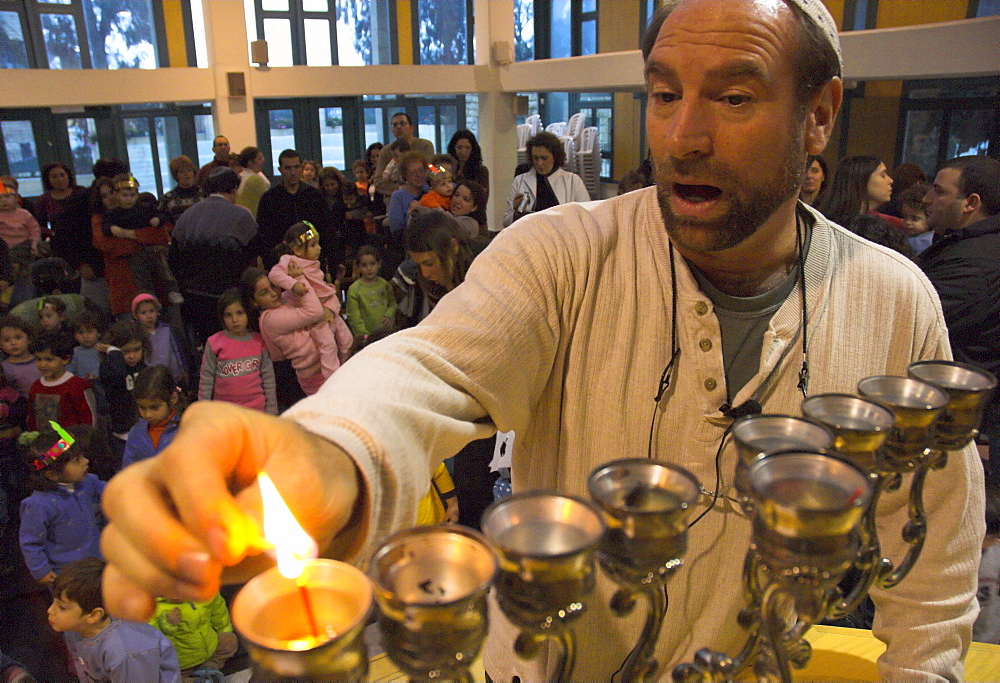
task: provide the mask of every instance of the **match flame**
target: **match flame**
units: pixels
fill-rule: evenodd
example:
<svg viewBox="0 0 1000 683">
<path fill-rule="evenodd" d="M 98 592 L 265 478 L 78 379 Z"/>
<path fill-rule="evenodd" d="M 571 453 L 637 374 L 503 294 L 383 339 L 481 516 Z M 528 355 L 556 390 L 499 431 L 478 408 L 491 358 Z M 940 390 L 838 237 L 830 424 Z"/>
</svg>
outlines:
<svg viewBox="0 0 1000 683">
<path fill-rule="evenodd" d="M 270 477 L 262 471 L 257 477 L 261 493 L 263 508 L 263 523 L 265 539 L 273 546 L 279 572 L 288 579 L 298 578 L 305 567 L 306 562 L 316 558 L 318 554 L 317 544 L 299 524 L 279 493 Z"/>
</svg>

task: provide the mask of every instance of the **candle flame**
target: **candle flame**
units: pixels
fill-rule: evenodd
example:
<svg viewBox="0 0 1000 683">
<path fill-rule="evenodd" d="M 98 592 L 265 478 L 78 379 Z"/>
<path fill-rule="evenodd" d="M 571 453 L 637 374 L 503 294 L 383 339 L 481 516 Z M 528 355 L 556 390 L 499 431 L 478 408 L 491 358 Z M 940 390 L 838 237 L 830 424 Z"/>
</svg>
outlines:
<svg viewBox="0 0 1000 683">
<path fill-rule="evenodd" d="M 263 506 L 263 518 L 264 535 L 269 544 L 273 546 L 279 572 L 288 579 L 298 578 L 305 567 L 306 562 L 316 558 L 318 554 L 317 544 L 299 524 L 279 493 L 270 477 L 262 471 L 258 476 Z"/>
</svg>

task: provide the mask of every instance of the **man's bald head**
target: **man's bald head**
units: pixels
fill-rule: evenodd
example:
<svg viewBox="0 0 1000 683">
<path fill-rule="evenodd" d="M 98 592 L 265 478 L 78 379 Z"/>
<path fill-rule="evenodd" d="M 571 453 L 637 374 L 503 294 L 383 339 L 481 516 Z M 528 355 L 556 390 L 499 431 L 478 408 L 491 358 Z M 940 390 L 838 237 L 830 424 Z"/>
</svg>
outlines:
<svg viewBox="0 0 1000 683">
<path fill-rule="evenodd" d="M 797 98 L 800 104 L 805 104 L 811 94 L 835 77 L 841 76 L 842 62 L 839 39 L 833 18 L 820 0 L 738 0 L 743 2 L 773 4 L 778 1 L 787 6 L 795 16 L 799 40 L 796 54 L 792 60 L 797 84 Z M 641 48 L 644 61 L 648 61 L 664 21 L 680 5 L 699 0 L 665 0 L 654 15 L 642 39 Z"/>
</svg>

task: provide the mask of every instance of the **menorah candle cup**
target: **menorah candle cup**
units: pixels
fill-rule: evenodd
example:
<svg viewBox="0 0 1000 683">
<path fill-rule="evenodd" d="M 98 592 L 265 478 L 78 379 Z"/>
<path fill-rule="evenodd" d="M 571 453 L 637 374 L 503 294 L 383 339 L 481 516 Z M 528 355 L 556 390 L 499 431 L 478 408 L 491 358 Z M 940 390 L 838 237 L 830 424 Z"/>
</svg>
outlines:
<svg viewBox="0 0 1000 683">
<path fill-rule="evenodd" d="M 977 437 L 987 400 L 997 385 L 997 378 L 989 372 L 968 364 L 955 361 L 930 360 L 917 362 L 910 365 L 907 372 L 910 377 L 938 387 L 948 394 L 949 400 L 938 419 L 934 436 L 935 446 L 943 450 L 954 450 L 962 448 Z"/>
<path fill-rule="evenodd" d="M 416 680 L 464 680 L 468 674 L 468 668 L 478 656 L 488 631 L 487 610 L 487 594 L 497 570 L 497 559 L 492 549 L 478 533 L 459 526 L 442 525 L 409 529 L 392 535 L 373 556 L 370 571 L 380 612 L 379 625 L 388 656 L 406 673 Z"/>
<path fill-rule="evenodd" d="M 749 467 L 760 458 L 782 451 L 798 451 L 823 452 L 832 447 L 834 442 L 834 436 L 831 431 L 819 423 L 804 419 L 790 416 L 764 414 L 744 417 L 736 421 L 731 430 L 738 453 L 734 484 L 743 504 L 744 509 L 748 514 L 752 513 L 752 503 L 748 478 Z"/>
<path fill-rule="evenodd" d="M 579 498 L 543 492 L 514 495 L 494 503 L 483 513 L 481 529 L 500 555 L 500 569 L 496 582 L 498 602 L 508 618 L 519 627 L 553 632 L 575 620 L 585 608 L 586 598 L 595 586 L 595 554 L 605 526 L 600 513 L 592 504 Z"/>
<path fill-rule="evenodd" d="M 598 468 L 589 476 L 588 487 L 591 496 L 603 513 L 607 529 L 602 538 L 600 546 L 602 561 L 606 560 L 622 571 L 634 574 L 641 578 L 667 570 L 686 550 L 687 521 L 700 494 L 698 480 L 685 469 L 675 465 L 643 459 L 616 460 Z"/>
<path fill-rule="evenodd" d="M 750 486 L 758 503 L 757 518 L 769 529 L 784 537 L 797 539 L 818 538 L 848 534 L 856 529 L 871 495 L 868 474 L 848 461 L 825 454 L 804 452 L 786 452 L 773 454 L 754 463 L 749 470 Z"/>
<path fill-rule="evenodd" d="M 368 657 L 362 634 L 372 605 L 372 587 L 367 577 L 351 565 L 329 559 L 314 559 L 306 562 L 299 578 L 286 578 L 274 567 L 250 580 L 237 595 L 232 605 L 232 620 L 235 628 L 242 637 L 254 663 L 254 681 L 314 680 L 319 681 L 359 681 L 365 678 L 368 666 Z"/>
<path fill-rule="evenodd" d="M 911 470 L 926 458 L 934 444 L 935 427 L 936 421 L 949 400 L 948 394 L 934 385 L 916 379 L 883 375 L 865 378 L 858 383 L 859 394 L 890 409 L 895 417 L 894 424 L 887 437 L 882 450 L 883 469 L 895 472 L 906 472 Z"/>
<path fill-rule="evenodd" d="M 895 422 L 895 417 L 891 411 L 875 402 L 847 394 L 827 393 L 809 397 L 802 402 L 801 409 L 806 417 L 825 426 L 834 436 L 833 449 L 867 472 L 875 471 L 877 465 L 876 453 L 887 437 Z"/>
</svg>

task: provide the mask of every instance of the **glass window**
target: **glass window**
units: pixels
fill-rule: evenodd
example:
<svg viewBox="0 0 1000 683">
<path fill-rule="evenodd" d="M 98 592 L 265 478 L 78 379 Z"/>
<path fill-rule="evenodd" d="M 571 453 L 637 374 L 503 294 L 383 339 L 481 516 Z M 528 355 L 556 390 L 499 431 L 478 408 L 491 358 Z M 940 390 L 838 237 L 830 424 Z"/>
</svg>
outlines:
<svg viewBox="0 0 1000 683">
<path fill-rule="evenodd" d="M 902 161 L 918 164 L 928 177 L 933 177 L 936 172 L 938 151 L 942 132 L 943 120 L 943 111 L 918 111 L 908 111 L 906 118 L 905 134 Z"/>
<path fill-rule="evenodd" d="M 979 0 L 976 10 L 976 16 L 981 17 L 992 16 L 1000 14 L 1000 0 Z"/>
<path fill-rule="evenodd" d="M 478 126 L 478 93 L 470 93 L 465 95 L 465 127 L 472 132 L 478 139 L 479 135 Z"/>
<path fill-rule="evenodd" d="M 11 11 L 1 11 L 0 16 L 0 68 L 29 68 L 29 62 L 19 14 Z"/>
<path fill-rule="evenodd" d="M 92 62 L 95 68 L 117 69 L 122 68 L 137 68 L 150 69 L 157 68 L 157 40 L 150 0 L 105 0 L 101 2 L 90 0 L 87 4 L 89 8 L 85 15 Z"/>
<path fill-rule="evenodd" d="M 18 179 L 19 183 L 19 193 L 23 196 L 34 196 L 42 193 L 41 176 L 33 127 L 31 121 L 2 121 L 0 124 L 9 167 L 9 174 Z"/>
<path fill-rule="evenodd" d="M 302 9 L 306 12 L 329 12 L 328 2 L 327 0 L 302 0 Z"/>
<path fill-rule="evenodd" d="M 373 143 L 382 141 L 384 133 L 384 111 L 380 108 L 375 108 L 365 107 L 364 112 L 365 144 L 366 148 Z"/>
<path fill-rule="evenodd" d="M 550 36 L 551 44 L 549 57 L 554 58 L 570 57 L 572 53 L 571 42 L 572 33 L 571 24 L 571 0 L 552 0 L 551 7 L 551 21 Z"/>
<path fill-rule="evenodd" d="M 51 4 L 59 4 L 68 5 L 72 4 L 72 0 L 37 0 L 40 2 Z"/>
<path fill-rule="evenodd" d="M 419 106 L 418 109 L 416 136 L 422 138 L 429 140 L 433 143 L 435 142 L 435 107 L 431 106 Z M 435 149 L 440 148 L 435 143 Z"/>
<path fill-rule="evenodd" d="M 198 158 L 194 160 L 198 166 L 203 165 L 215 157 L 212 148 L 215 135 L 213 119 L 210 114 L 194 115 L 194 123 Z"/>
<path fill-rule="evenodd" d="M 272 175 L 276 176 L 280 175 L 278 168 L 278 156 L 282 150 L 295 148 L 294 125 L 294 115 L 291 109 L 269 111 L 269 130 L 272 154 L 271 162 L 273 169 Z"/>
<path fill-rule="evenodd" d="M 330 22 L 325 19 L 305 19 L 303 23 L 306 44 L 307 66 L 333 66 L 330 26 Z"/>
<path fill-rule="evenodd" d="M 515 0 L 514 7 L 515 61 L 529 61 L 535 59 L 534 31 L 534 0 Z"/>
<path fill-rule="evenodd" d="M 261 6 L 264 11 L 289 11 L 289 5 L 288 0 L 261 0 Z"/>
<path fill-rule="evenodd" d="M 264 39 L 268 42 L 269 62 L 270 66 L 290 66 L 294 64 L 293 57 L 290 20 L 267 18 L 263 20 L 264 32 Z"/>
<path fill-rule="evenodd" d="M 419 44 L 419 64 L 468 64 L 468 27 L 467 6 L 465 2 L 460 0 L 418 0 Z"/>
<path fill-rule="evenodd" d="M 597 21 L 593 19 L 581 22 L 581 55 L 597 54 Z"/>
<path fill-rule="evenodd" d="M 140 185 L 140 192 L 157 192 L 157 185 L 153 159 L 149 120 L 146 116 L 145 117 L 125 118 L 123 122 L 126 139 L 128 163 L 131 173 Z"/>
<path fill-rule="evenodd" d="M 362 0 L 338 0 L 336 13 L 337 19 L 337 29 L 338 63 L 343 66 L 360 66 L 372 64 L 372 23 L 369 3 Z"/>
<path fill-rule="evenodd" d="M 435 148 L 442 152 L 447 151 L 446 147 L 452 136 L 458 129 L 458 108 L 454 105 L 443 105 L 439 107 L 438 118 L 438 128 L 440 145 L 435 145 Z"/>
<path fill-rule="evenodd" d="M 345 169 L 345 156 L 343 122 L 343 113 L 340 107 L 319 108 L 319 120 L 321 151 L 321 166 L 333 166 L 341 170 Z"/>
<path fill-rule="evenodd" d="M 989 143 L 991 132 L 995 129 L 996 113 L 995 109 L 981 109 L 977 110 L 968 110 L 952 111 L 951 116 L 946 157 L 951 158 L 970 155 L 986 155 L 990 152 Z"/>
<path fill-rule="evenodd" d="M 72 164 L 78 185 L 89 185 L 93 182 L 92 167 L 95 161 L 100 158 L 97 129 L 95 119 L 91 118 L 67 119 L 66 124 L 72 157 Z"/>
<path fill-rule="evenodd" d="M 40 15 L 43 36 L 50 69 L 77 69 L 82 68 L 76 22 L 73 16 L 66 14 L 58 14 L 46 13 Z"/>
<path fill-rule="evenodd" d="M 178 121 L 177 117 L 172 116 L 168 117 L 155 117 L 156 145 L 159 165 L 160 183 L 160 190 L 159 194 L 174 187 L 175 182 L 169 171 L 169 161 L 173 158 L 182 154 Z"/>
</svg>

